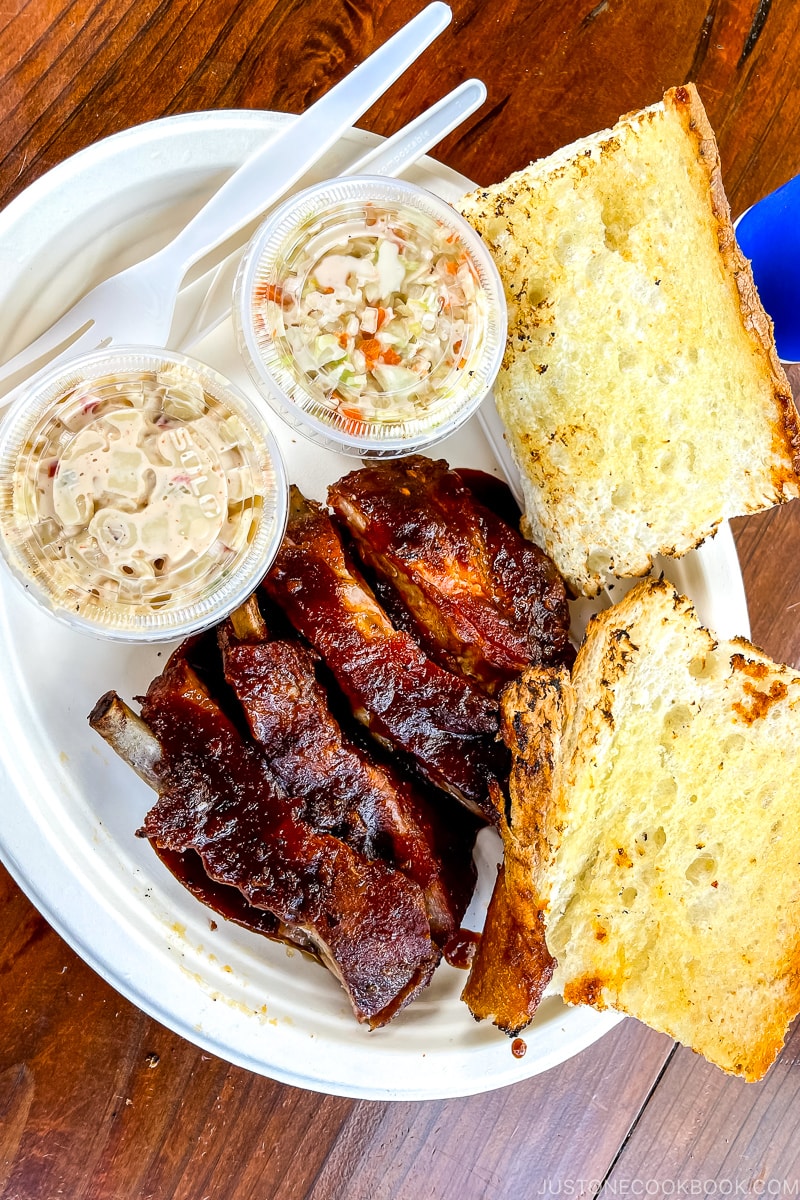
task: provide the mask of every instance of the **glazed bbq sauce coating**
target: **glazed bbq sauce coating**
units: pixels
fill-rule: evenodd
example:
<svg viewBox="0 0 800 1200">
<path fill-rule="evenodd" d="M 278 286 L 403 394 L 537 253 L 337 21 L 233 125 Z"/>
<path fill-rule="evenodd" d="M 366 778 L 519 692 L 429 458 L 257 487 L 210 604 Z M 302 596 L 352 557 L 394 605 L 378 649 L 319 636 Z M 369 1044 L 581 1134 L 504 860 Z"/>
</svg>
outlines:
<svg viewBox="0 0 800 1200">
<path fill-rule="evenodd" d="M 569 658 L 569 612 L 564 584 L 547 555 L 476 498 L 473 491 L 446 462 L 415 456 L 355 470 L 329 488 L 328 502 L 354 538 L 360 557 L 376 576 L 394 590 L 413 623 L 413 632 L 428 654 L 442 666 L 466 677 L 492 697 L 529 665 L 559 665 Z"/>
<path fill-rule="evenodd" d="M 368 858 L 380 858 L 415 881 L 422 889 L 434 940 L 441 948 L 457 930 L 474 888 L 476 874 L 472 854 L 478 823 L 464 808 L 440 792 L 434 803 L 390 766 L 349 739 L 330 710 L 327 694 L 315 675 L 318 656 L 295 636 L 271 637 L 262 616 L 259 634 L 238 641 L 229 621 L 218 630 L 226 679 L 239 699 L 253 737 L 285 791 L 303 798 L 305 819 L 316 829 L 334 834 Z"/>
<path fill-rule="evenodd" d="M 143 833 L 160 849 L 180 853 L 196 851 L 210 880 L 237 888 L 249 905 L 269 911 L 296 936 L 306 935 L 321 958 L 343 984 L 358 1019 L 374 1027 L 384 1024 L 428 983 L 440 956 L 432 941 L 422 893 L 415 883 L 382 863 L 366 860 L 337 838 L 314 830 L 301 818 L 302 803 L 284 796 L 255 746 L 244 740 L 187 663 L 182 648 L 174 653 L 161 676 L 152 682 L 142 706 L 142 715 L 162 746 L 164 763 L 158 800 L 145 819 Z"/>
<path fill-rule="evenodd" d="M 204 869 L 201 858 L 193 851 L 176 852 L 153 844 L 153 848 L 160 859 L 175 878 L 203 904 L 231 922 L 280 942 L 290 942 L 314 953 L 305 935 L 299 929 L 294 936 L 293 931 L 282 924 L 273 913 L 250 905 L 239 890 L 229 885 L 220 884 L 209 878 Z"/>
<path fill-rule="evenodd" d="M 434 664 L 410 635 L 394 627 L 349 557 L 340 534 L 329 515 L 293 488 L 286 536 L 264 586 L 298 630 L 318 650 L 350 704 L 354 714 L 381 741 L 410 755 L 424 776 L 491 822 L 498 817 L 488 794 L 490 781 L 507 778 L 507 752 L 497 740 L 498 712 L 496 704 L 479 693 L 469 683 Z"/>
</svg>

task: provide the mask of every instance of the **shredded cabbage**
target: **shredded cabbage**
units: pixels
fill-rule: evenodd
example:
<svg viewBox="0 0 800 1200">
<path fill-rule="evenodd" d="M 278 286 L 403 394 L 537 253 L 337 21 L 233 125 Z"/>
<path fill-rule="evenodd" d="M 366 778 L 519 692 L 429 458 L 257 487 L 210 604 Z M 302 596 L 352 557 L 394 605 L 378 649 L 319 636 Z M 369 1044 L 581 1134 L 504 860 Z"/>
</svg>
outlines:
<svg viewBox="0 0 800 1200">
<path fill-rule="evenodd" d="M 329 229 L 322 224 L 308 231 L 307 242 L 296 251 L 286 276 L 265 286 L 255 312 L 274 339 L 285 346 L 284 362 L 322 403 L 353 421 L 403 422 L 423 413 L 443 391 L 450 388 L 478 350 L 486 303 L 475 265 L 457 234 L 437 219 L 417 210 L 387 211 L 365 204 L 356 216 L 351 209 L 346 221 Z"/>
</svg>

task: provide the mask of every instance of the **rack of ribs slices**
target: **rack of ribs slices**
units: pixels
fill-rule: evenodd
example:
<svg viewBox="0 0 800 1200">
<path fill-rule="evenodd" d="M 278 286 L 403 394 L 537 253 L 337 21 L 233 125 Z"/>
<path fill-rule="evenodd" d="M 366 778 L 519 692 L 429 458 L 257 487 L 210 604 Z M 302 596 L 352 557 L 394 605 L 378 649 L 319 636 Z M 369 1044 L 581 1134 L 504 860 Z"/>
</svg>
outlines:
<svg viewBox="0 0 800 1200">
<path fill-rule="evenodd" d="M 367 859 L 381 859 L 413 880 L 421 888 L 434 942 L 442 948 L 456 932 L 475 885 L 471 854 L 478 825 L 446 795 L 433 796 L 421 781 L 413 783 L 388 762 L 347 735 L 331 711 L 328 695 L 316 677 L 317 656 L 290 628 L 280 637 L 269 637 L 263 614 L 253 597 L 219 633 L 225 677 L 241 703 L 251 734 L 283 788 L 291 795 L 303 796 L 306 818 L 315 827 L 342 839 Z"/>
<path fill-rule="evenodd" d="M 409 755 L 426 778 L 490 821 L 497 819 L 488 786 L 507 775 L 506 753 L 497 738 L 499 724 L 498 707 L 462 677 L 436 665 L 409 633 L 393 625 L 358 569 L 333 518 L 319 505 L 306 499 L 293 488 L 286 536 L 264 584 L 269 595 L 284 609 L 295 628 L 314 645 L 350 703 L 354 714 L 383 744 Z"/>
<path fill-rule="evenodd" d="M 349 473 L 328 490 L 328 503 L 353 536 L 361 558 L 394 593 L 424 650 L 440 665 L 463 676 L 492 697 L 529 665 L 561 665 L 570 656 L 568 604 L 564 585 L 549 557 L 477 498 L 462 476 L 445 463 L 417 455 Z"/>
<path fill-rule="evenodd" d="M 569 660 L 564 589 L 546 558 L 524 541 L 466 477 L 418 456 L 353 472 L 330 490 L 331 512 L 292 489 L 287 535 L 261 589 L 216 629 L 188 640 L 175 651 L 142 700 L 140 716 L 112 691 L 98 701 L 89 721 L 158 794 L 139 831 L 173 873 L 202 903 L 257 933 L 302 947 L 325 964 L 342 983 L 357 1019 L 373 1028 L 384 1025 L 428 984 L 448 942 L 457 934 L 476 882 L 472 850 L 480 826 L 502 824 L 510 761 L 500 733 L 499 690 L 526 665 Z"/>
<path fill-rule="evenodd" d="M 408 874 L 377 858 L 369 858 L 345 840 L 311 823 L 304 801 L 285 792 L 258 746 L 246 736 L 210 692 L 191 659 L 196 648 L 189 642 L 173 653 L 164 671 L 150 686 L 142 704 L 141 719 L 160 752 L 151 754 L 151 777 L 159 797 L 147 814 L 141 831 L 159 851 L 182 855 L 194 851 L 211 882 L 238 890 L 251 909 L 268 911 L 276 920 L 274 935 L 312 950 L 339 979 L 358 1018 L 374 1027 L 384 1024 L 428 983 L 440 957 L 421 886 Z M 109 695 L 99 702 L 90 720 L 103 735 L 118 698 Z M 461 864 L 469 878 L 469 857 Z M 133 736 L 127 729 L 128 757 Z"/>
</svg>

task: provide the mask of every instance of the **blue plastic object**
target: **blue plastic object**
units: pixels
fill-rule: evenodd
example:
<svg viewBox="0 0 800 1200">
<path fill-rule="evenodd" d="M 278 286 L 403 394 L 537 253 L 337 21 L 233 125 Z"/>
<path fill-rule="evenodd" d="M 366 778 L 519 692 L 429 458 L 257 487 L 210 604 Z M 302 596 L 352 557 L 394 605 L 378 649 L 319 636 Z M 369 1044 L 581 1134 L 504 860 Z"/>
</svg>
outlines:
<svg viewBox="0 0 800 1200">
<path fill-rule="evenodd" d="M 776 343 L 780 359 L 789 362 L 800 362 L 800 174 L 760 201 L 743 214 L 736 227 L 736 236 L 743 253 L 750 259 L 757 288 L 764 307 L 774 322 Z"/>
</svg>

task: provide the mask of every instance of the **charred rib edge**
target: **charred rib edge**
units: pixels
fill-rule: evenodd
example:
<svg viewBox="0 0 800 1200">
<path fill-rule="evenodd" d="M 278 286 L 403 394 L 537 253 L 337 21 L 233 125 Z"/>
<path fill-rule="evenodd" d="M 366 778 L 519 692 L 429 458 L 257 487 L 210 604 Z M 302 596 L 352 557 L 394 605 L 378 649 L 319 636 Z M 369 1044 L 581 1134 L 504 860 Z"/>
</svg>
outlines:
<svg viewBox="0 0 800 1200">
<path fill-rule="evenodd" d="M 125 762 L 152 788 L 157 789 L 159 784 L 159 769 L 162 755 L 161 746 L 145 721 L 137 714 L 114 691 L 108 691 L 96 704 L 89 717 L 89 724 Z M 319 938 L 315 930 L 301 925 L 302 934 L 329 969 L 344 986 L 345 982 L 341 970 L 323 940 Z M 254 628 L 243 618 L 240 628 Z"/>
</svg>

